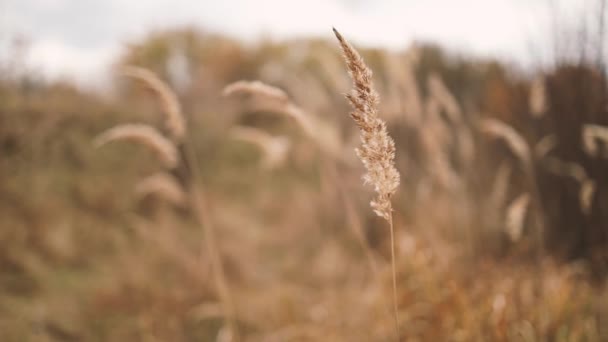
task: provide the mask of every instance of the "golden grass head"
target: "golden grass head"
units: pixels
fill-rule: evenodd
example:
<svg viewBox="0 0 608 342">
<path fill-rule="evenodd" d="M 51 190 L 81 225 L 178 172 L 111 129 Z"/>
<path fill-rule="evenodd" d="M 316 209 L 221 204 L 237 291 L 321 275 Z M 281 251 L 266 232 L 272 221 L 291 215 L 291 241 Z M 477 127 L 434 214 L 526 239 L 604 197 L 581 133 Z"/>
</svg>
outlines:
<svg viewBox="0 0 608 342">
<path fill-rule="evenodd" d="M 335 34 L 341 46 L 348 70 L 353 82 L 353 90 L 346 96 L 354 110 L 350 114 L 360 131 L 361 146 L 355 150 L 359 158 L 363 163 L 367 171 L 363 178 L 365 183 L 373 184 L 378 197 L 370 203 L 377 215 L 389 221 L 391 220 L 392 206 L 390 200 L 391 196 L 396 192 L 400 182 L 400 175 L 395 166 L 395 145 L 393 140 L 388 134 L 385 122 L 378 117 L 378 111 L 379 97 L 373 87 L 371 70 L 367 67 L 359 53 L 334 29 Z"/>
<path fill-rule="evenodd" d="M 132 66 L 123 67 L 121 71 L 123 75 L 139 81 L 155 93 L 159 99 L 166 117 L 165 124 L 168 131 L 172 138 L 176 141 L 181 141 L 184 137 L 186 129 L 185 119 L 181 110 L 181 107 L 177 96 L 166 83 L 161 80 L 158 76 L 148 69 Z"/>
<path fill-rule="evenodd" d="M 153 127 L 145 124 L 122 124 L 114 127 L 105 131 L 95 138 L 94 143 L 95 147 L 100 147 L 110 142 L 124 140 L 134 142 L 142 145 L 152 150 L 166 167 L 170 169 L 175 168 L 179 162 L 178 152 L 174 144 Z"/>
</svg>

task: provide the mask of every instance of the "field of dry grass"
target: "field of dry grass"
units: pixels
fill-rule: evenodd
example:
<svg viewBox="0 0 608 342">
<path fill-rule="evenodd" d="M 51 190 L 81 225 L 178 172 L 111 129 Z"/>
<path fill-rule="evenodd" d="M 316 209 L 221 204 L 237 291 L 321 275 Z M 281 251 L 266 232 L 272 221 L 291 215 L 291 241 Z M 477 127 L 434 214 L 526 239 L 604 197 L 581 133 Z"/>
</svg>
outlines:
<svg viewBox="0 0 608 342">
<path fill-rule="evenodd" d="M 591 63 L 561 64 L 530 76 L 493 61 L 453 56 L 436 46 L 420 45 L 398 52 L 354 48 L 340 40 L 301 40 L 245 46 L 224 37 L 191 30 L 158 32 L 131 46 L 117 62 L 112 96 L 87 93 L 68 83 L 44 83 L 27 73 L 16 76 L 7 70 L 0 83 L 0 341 L 608 341 L 608 291 L 603 282 L 608 266 L 608 144 L 606 72 Z M 174 75 L 165 63 L 175 53 L 188 60 L 188 79 Z M 181 41 L 182 50 L 175 52 L 173 41 Z"/>
</svg>

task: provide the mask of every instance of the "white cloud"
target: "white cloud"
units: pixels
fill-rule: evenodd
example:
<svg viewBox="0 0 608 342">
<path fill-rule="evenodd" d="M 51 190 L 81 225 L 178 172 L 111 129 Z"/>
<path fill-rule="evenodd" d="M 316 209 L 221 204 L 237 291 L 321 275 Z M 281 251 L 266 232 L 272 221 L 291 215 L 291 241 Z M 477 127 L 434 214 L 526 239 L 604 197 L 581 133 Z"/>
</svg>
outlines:
<svg viewBox="0 0 608 342">
<path fill-rule="evenodd" d="M 138 38 L 153 29 L 190 24 L 251 40 L 262 35 L 281 38 L 303 35 L 331 37 L 331 27 L 335 26 L 356 43 L 377 46 L 404 47 L 414 39 L 431 40 L 452 47 L 486 55 L 501 56 L 525 61 L 531 53 L 529 49 L 531 41 L 547 38 L 549 19 L 546 1 L 508 0 L 386 0 L 381 1 L 363 0 L 315 0 L 299 1 L 277 0 L 235 0 L 213 1 L 189 0 L 149 0 L 145 1 L 101 0 L 9 0 L 8 5 L 0 6 L 5 24 L 0 26 L 0 33 L 25 33 L 33 40 L 32 63 L 42 66 L 50 75 L 73 75 L 87 81 L 90 74 L 102 74 L 102 69 L 118 54 L 120 44 Z M 578 7 L 592 0 L 561 0 L 564 9 Z"/>
<path fill-rule="evenodd" d="M 47 77 L 54 78 L 68 79 L 87 87 L 102 88 L 109 80 L 106 70 L 111 62 L 119 52 L 119 46 L 100 46 L 96 48 L 79 48 L 68 45 L 61 41 L 49 39 L 42 39 L 34 42 L 29 49 L 27 65 L 35 70 L 42 70 Z"/>
</svg>

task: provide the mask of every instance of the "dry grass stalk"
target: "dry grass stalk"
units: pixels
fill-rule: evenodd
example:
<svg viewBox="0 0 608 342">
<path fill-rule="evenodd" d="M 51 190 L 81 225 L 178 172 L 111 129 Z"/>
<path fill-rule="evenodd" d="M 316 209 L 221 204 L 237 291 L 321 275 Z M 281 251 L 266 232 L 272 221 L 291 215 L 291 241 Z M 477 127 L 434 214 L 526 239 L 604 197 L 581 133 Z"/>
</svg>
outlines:
<svg viewBox="0 0 608 342">
<path fill-rule="evenodd" d="M 250 127 L 237 126 L 230 130 L 230 137 L 253 144 L 259 147 L 264 153 L 262 164 L 265 168 L 273 169 L 281 165 L 285 162 L 290 146 L 290 142 L 288 138 L 282 136 L 278 137 L 275 137 L 259 129 Z"/>
<path fill-rule="evenodd" d="M 512 242 L 517 242 L 521 238 L 523 231 L 525 218 L 530 201 L 530 197 L 528 193 L 524 193 L 519 196 L 508 206 L 506 214 L 506 231 L 508 235 Z"/>
<path fill-rule="evenodd" d="M 153 127 L 145 124 L 124 124 L 112 128 L 99 135 L 94 141 L 95 146 L 99 147 L 111 142 L 123 140 L 131 141 L 146 146 L 156 153 L 160 160 L 167 168 L 172 169 L 178 166 L 179 161 L 178 152 L 174 144 L 165 137 Z"/>
<path fill-rule="evenodd" d="M 605 147 L 608 143 L 608 127 L 594 124 L 587 124 L 583 126 L 582 133 L 584 151 L 589 155 L 594 157 L 598 157 L 600 152 L 600 141 Z"/>
<path fill-rule="evenodd" d="M 511 126 L 501 121 L 494 119 L 482 119 L 481 124 L 481 131 L 491 137 L 501 139 L 505 141 L 514 155 L 522 162 L 525 167 L 532 168 L 532 159 L 529 146 L 523 137 Z"/>
<path fill-rule="evenodd" d="M 379 97 L 373 87 L 371 70 L 367 67 L 359 53 L 340 35 L 335 28 L 333 30 L 341 46 L 349 73 L 353 82 L 353 90 L 346 96 L 354 110 L 349 114 L 360 129 L 361 147 L 355 151 L 367 170 L 364 182 L 373 185 L 378 197 L 370 203 L 375 213 L 389 222 L 391 237 L 391 251 L 394 313 L 397 332 L 399 335 L 399 327 L 395 262 L 395 245 L 391 198 L 395 194 L 400 182 L 400 176 L 394 164 L 395 152 L 395 143 L 388 134 L 385 122 L 378 117 L 377 109 L 379 102 Z"/>
<path fill-rule="evenodd" d="M 165 123 L 166 127 L 174 141 L 181 141 L 185 134 L 185 119 L 182 113 L 180 104 L 176 95 L 167 84 L 163 82 L 160 78 L 151 71 L 140 67 L 129 66 L 122 69 L 123 75 L 138 80 L 155 93 L 158 97 L 166 117 Z"/>
<path fill-rule="evenodd" d="M 529 101 L 529 106 L 532 116 L 536 118 L 542 117 L 546 113 L 547 109 L 547 98 L 545 83 L 544 79 L 541 77 L 537 77 L 532 83 L 530 88 Z"/>
<path fill-rule="evenodd" d="M 228 327 L 231 331 L 234 340 L 239 341 L 239 334 L 236 319 L 235 303 L 227 281 L 222 261 L 222 256 L 218 249 L 214 223 L 209 214 L 209 209 L 204 199 L 204 194 L 197 187 L 197 164 L 195 155 L 190 153 L 189 146 L 183 142 L 186 134 L 185 123 L 177 98 L 170 88 L 148 70 L 135 67 L 130 67 L 125 70 L 126 75 L 138 79 L 155 91 L 159 97 L 167 115 L 166 126 L 174 141 L 166 138 L 152 126 L 141 124 L 130 124 L 117 126 L 103 133 L 95 140 L 95 144 L 99 146 L 115 140 L 129 140 L 140 143 L 153 149 L 180 182 L 181 187 L 187 196 L 188 204 L 193 214 L 203 229 L 205 247 L 200 249 L 206 252 L 211 266 L 218 293 L 222 302 Z"/>
<path fill-rule="evenodd" d="M 150 195 L 158 196 L 172 204 L 178 206 L 184 206 L 187 202 L 187 196 L 174 177 L 164 172 L 160 172 L 145 178 L 137 184 L 135 190 L 138 195 L 142 197 Z"/>
<path fill-rule="evenodd" d="M 443 81 L 440 76 L 436 73 L 432 73 L 427 80 L 427 84 L 429 91 L 431 95 L 445 111 L 448 117 L 452 123 L 457 123 L 462 121 L 462 112 L 460 107 L 458 103 L 453 95 L 445 85 Z"/>
</svg>

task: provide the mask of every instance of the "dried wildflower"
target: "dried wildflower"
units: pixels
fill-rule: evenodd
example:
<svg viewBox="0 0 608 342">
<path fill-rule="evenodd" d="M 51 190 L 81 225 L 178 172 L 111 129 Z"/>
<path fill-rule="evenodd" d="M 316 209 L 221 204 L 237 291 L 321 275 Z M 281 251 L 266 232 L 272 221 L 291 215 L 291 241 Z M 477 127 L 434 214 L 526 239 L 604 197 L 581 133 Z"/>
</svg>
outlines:
<svg viewBox="0 0 608 342">
<path fill-rule="evenodd" d="M 392 214 L 391 196 L 395 193 L 399 185 L 400 179 L 399 173 L 395 167 L 395 143 L 388 134 L 385 122 L 378 117 L 378 110 L 379 98 L 372 85 L 372 72 L 365 64 L 361 56 L 334 28 L 333 30 L 341 46 L 348 70 L 353 82 L 354 87 L 350 94 L 345 95 L 354 109 L 350 114 L 360 131 L 361 147 L 355 150 L 359 158 L 363 163 L 367 171 L 364 177 L 364 182 L 373 185 L 378 197 L 370 203 L 375 213 L 389 222 L 391 241 L 391 258 L 394 318 L 397 336 L 399 341 L 399 314 L 397 300 L 397 287 L 395 259 L 395 235 Z"/>
<path fill-rule="evenodd" d="M 378 197 L 370 203 L 377 215 L 389 221 L 391 220 L 392 206 L 390 200 L 391 196 L 396 192 L 400 182 L 400 176 L 394 164 L 395 152 L 395 145 L 393 140 L 388 134 L 385 122 L 379 118 L 377 109 L 379 102 L 378 95 L 372 86 L 372 72 L 365 64 L 362 58 L 346 40 L 334 29 L 335 34 L 339 41 L 343 51 L 349 73 L 353 81 L 354 90 L 346 96 L 354 109 L 350 114 L 360 130 L 361 145 L 356 151 L 357 155 L 363 163 L 368 172 L 364 177 L 364 182 L 373 185 Z"/>
</svg>

